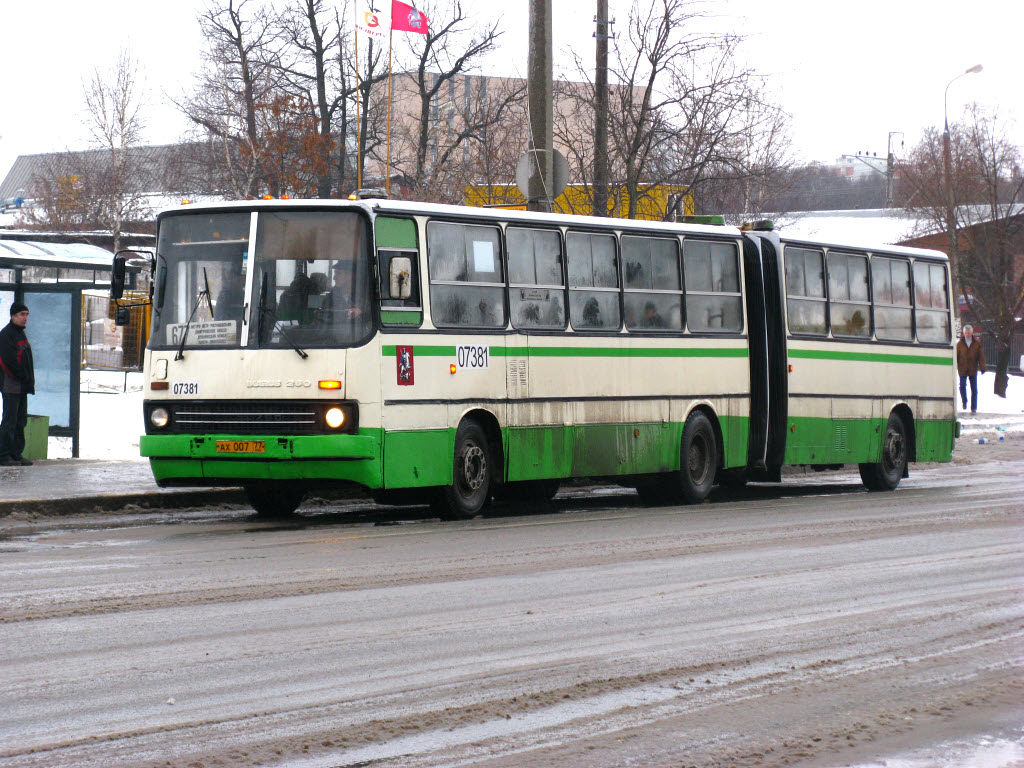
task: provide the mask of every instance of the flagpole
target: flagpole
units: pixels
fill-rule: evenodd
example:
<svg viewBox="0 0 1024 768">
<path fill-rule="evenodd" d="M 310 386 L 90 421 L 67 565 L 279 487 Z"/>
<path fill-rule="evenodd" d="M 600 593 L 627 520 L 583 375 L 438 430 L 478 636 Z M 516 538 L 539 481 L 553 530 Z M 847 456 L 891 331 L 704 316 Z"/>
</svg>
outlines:
<svg viewBox="0 0 1024 768">
<path fill-rule="evenodd" d="M 356 189 L 362 189 L 362 127 L 360 117 L 361 90 L 360 86 L 359 45 L 358 47 L 359 31 L 357 26 L 355 33 L 355 51 L 356 91 L 357 146 L 357 184 Z M 359 6 L 357 3 L 356 8 L 357 18 L 358 20 Z"/>
<path fill-rule="evenodd" d="M 390 198 L 390 158 L 391 136 L 392 102 L 392 61 L 393 39 L 393 18 L 392 22 L 389 26 L 389 53 L 388 76 L 388 105 L 387 128 L 386 172 L 386 180 L 385 189 L 386 193 Z"/>
</svg>

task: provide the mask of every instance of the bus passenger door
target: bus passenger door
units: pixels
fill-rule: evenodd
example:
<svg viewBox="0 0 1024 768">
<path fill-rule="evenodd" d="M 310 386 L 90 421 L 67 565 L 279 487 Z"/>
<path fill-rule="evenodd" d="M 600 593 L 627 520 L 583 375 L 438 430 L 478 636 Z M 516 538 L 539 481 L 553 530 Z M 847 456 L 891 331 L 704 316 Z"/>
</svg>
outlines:
<svg viewBox="0 0 1024 768">
<path fill-rule="evenodd" d="M 750 373 L 750 421 L 748 451 L 748 468 L 756 471 L 754 479 L 778 480 L 785 450 L 788 394 L 786 338 L 782 310 L 781 280 L 777 252 L 772 242 L 766 238 L 746 235 L 744 239 L 744 264 Z"/>
</svg>

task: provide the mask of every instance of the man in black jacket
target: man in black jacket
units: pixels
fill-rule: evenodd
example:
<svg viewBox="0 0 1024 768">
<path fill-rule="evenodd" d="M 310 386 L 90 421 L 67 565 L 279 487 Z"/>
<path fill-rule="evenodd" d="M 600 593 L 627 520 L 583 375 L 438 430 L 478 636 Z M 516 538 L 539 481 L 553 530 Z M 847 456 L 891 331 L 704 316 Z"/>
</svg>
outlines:
<svg viewBox="0 0 1024 768">
<path fill-rule="evenodd" d="M 15 301 L 10 308 L 10 323 L 0 331 L 0 391 L 3 401 L 2 418 L 0 422 L 0 466 L 30 466 L 33 462 L 23 457 L 28 410 L 27 405 L 29 394 L 34 394 L 34 371 L 31 348 L 25 333 L 29 312 L 25 304 Z"/>
</svg>

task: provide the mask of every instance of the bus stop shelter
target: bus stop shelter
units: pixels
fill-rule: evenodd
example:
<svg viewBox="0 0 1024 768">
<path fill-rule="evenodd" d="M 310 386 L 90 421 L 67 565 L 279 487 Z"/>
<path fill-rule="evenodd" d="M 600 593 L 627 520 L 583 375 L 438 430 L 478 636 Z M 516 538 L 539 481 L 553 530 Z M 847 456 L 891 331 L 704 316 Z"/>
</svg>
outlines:
<svg viewBox="0 0 1024 768">
<path fill-rule="evenodd" d="M 72 457 L 79 457 L 79 407 L 82 346 L 82 292 L 86 290 L 109 289 L 113 255 L 103 248 L 79 243 L 57 243 L 0 239 L 0 324 L 7 324 L 11 304 L 16 301 L 23 302 L 31 312 L 27 331 L 32 347 L 36 379 L 36 394 L 29 399 L 30 431 L 37 430 L 44 421 L 30 416 L 43 416 L 49 419 L 46 435 L 71 437 Z"/>
</svg>

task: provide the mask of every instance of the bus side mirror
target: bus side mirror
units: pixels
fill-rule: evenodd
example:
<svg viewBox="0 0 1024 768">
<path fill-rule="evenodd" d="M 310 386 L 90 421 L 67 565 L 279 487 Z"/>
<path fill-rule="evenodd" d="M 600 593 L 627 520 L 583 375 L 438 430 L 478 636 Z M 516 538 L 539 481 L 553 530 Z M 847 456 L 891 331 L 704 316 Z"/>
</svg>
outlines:
<svg viewBox="0 0 1024 768">
<path fill-rule="evenodd" d="M 126 279 L 126 263 L 129 252 L 120 252 L 114 256 L 112 268 L 112 272 L 110 292 L 111 298 L 116 300 L 123 297 Z"/>
<path fill-rule="evenodd" d="M 405 300 L 412 298 L 412 285 L 411 281 L 412 271 L 412 262 L 409 257 L 397 256 L 390 259 L 390 298 Z"/>
<path fill-rule="evenodd" d="M 115 326 L 127 326 L 130 322 L 130 307 L 120 306 L 115 309 Z"/>
<path fill-rule="evenodd" d="M 113 260 L 110 294 L 113 299 L 121 299 L 124 293 L 128 267 L 139 268 L 152 265 L 152 258 L 147 254 L 129 250 L 122 250 L 115 254 Z"/>
</svg>

